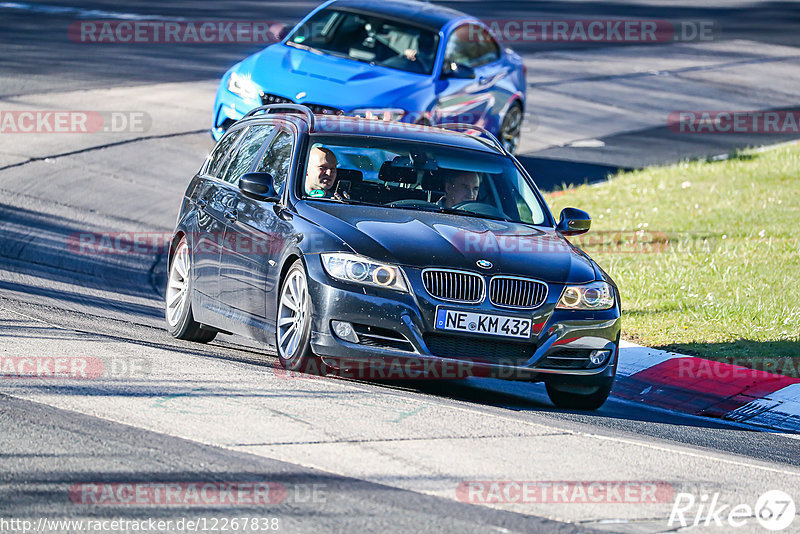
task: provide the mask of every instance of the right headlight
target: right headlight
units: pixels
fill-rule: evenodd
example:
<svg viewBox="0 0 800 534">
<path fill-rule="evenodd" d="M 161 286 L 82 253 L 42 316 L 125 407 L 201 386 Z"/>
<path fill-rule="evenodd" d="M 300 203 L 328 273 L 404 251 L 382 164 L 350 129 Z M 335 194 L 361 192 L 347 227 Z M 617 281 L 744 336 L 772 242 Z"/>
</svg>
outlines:
<svg viewBox="0 0 800 534">
<path fill-rule="evenodd" d="M 321 257 L 323 265 L 327 273 L 334 278 L 348 282 L 406 292 L 408 291 L 404 277 L 399 267 L 389 264 L 385 264 L 360 255 L 345 253 L 322 253 Z"/>
<path fill-rule="evenodd" d="M 243 75 L 236 72 L 231 72 L 227 87 L 229 91 L 241 97 L 246 100 L 258 100 L 260 96 L 260 89 L 252 80 L 249 74 Z"/>
<path fill-rule="evenodd" d="M 605 282 L 598 281 L 587 284 L 566 286 L 563 291 L 556 308 L 561 309 L 584 310 L 604 310 L 612 308 L 615 304 L 614 291 L 611 285 Z"/>
</svg>

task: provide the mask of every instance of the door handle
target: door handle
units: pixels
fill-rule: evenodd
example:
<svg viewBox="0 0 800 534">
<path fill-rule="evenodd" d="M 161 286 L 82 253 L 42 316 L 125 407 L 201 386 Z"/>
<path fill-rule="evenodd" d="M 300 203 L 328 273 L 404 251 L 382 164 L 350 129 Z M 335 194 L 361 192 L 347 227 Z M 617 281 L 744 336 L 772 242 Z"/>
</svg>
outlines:
<svg viewBox="0 0 800 534">
<path fill-rule="evenodd" d="M 238 219 L 238 214 L 237 210 L 233 209 L 228 209 L 224 211 L 224 216 L 228 221 L 232 222 L 236 222 Z"/>
</svg>

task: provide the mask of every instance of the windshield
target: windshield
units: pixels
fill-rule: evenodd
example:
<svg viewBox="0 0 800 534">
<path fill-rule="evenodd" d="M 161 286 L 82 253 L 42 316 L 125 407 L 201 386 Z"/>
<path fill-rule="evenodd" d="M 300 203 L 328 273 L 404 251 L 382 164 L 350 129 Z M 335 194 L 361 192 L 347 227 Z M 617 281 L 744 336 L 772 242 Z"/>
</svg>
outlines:
<svg viewBox="0 0 800 534">
<path fill-rule="evenodd" d="M 539 225 L 550 224 L 546 208 L 537 192 L 509 158 L 500 155 L 441 145 L 424 145 L 400 140 L 346 136 L 318 136 L 312 136 L 306 164 L 305 180 L 298 184 L 299 193 L 302 197 L 355 204 L 377 205 L 392 209 L 405 209 L 437 212 Z"/>
<path fill-rule="evenodd" d="M 333 9 L 325 9 L 316 13 L 289 37 L 287 44 L 301 48 L 307 48 L 334 55 L 368 63 L 420 74 L 431 74 L 438 44 L 438 35 L 430 30 L 374 16 Z"/>
</svg>

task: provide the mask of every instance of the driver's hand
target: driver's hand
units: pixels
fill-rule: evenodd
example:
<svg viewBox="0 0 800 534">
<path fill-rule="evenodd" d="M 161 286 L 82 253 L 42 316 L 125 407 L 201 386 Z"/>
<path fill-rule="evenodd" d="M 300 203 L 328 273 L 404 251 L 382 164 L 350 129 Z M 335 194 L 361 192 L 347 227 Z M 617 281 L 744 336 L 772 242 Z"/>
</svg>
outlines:
<svg viewBox="0 0 800 534">
<path fill-rule="evenodd" d="M 404 51 L 404 55 L 408 61 L 416 61 L 417 51 L 416 49 L 407 49 Z"/>
</svg>

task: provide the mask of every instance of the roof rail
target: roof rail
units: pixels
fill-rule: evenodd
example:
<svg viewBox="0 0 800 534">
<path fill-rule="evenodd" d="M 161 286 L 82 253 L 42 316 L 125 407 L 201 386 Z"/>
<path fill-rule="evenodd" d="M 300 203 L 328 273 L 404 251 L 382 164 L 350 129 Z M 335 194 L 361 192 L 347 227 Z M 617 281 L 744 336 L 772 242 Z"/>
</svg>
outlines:
<svg viewBox="0 0 800 534">
<path fill-rule="evenodd" d="M 481 127 L 476 125 L 461 123 L 444 123 L 432 125 L 433 127 L 457 131 L 464 130 L 476 130 L 482 133 L 484 137 L 476 137 L 481 141 L 488 146 L 498 149 L 501 153 L 508 154 L 506 149 L 492 133 Z"/>
<path fill-rule="evenodd" d="M 313 131 L 315 124 L 315 119 L 312 111 L 306 106 L 298 104 L 284 103 L 280 103 L 278 104 L 273 104 L 260 106 L 252 109 L 245 114 L 242 119 L 252 116 L 259 112 L 269 113 L 277 109 L 289 109 L 303 113 L 309 124 L 309 129 Z"/>
</svg>

